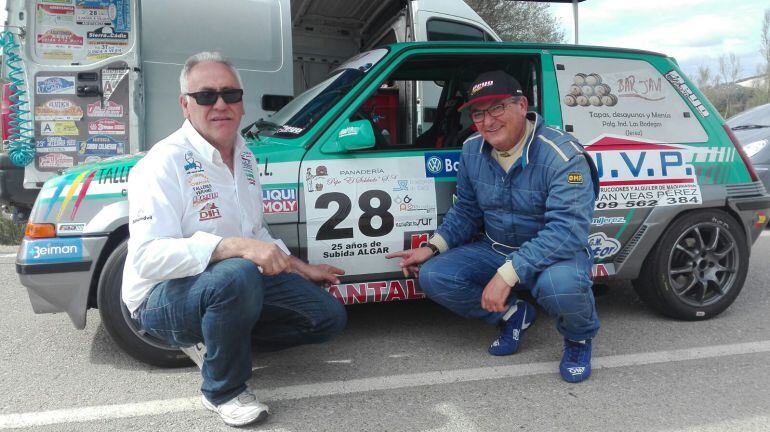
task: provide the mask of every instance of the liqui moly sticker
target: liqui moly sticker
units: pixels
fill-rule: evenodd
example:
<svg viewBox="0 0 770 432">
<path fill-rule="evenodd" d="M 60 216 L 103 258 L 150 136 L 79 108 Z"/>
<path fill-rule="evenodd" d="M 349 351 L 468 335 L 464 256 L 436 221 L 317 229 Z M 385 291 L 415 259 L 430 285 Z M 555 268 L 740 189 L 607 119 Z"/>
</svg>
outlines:
<svg viewBox="0 0 770 432">
<path fill-rule="evenodd" d="M 64 99 L 54 99 L 46 102 L 42 105 L 35 107 L 35 116 L 36 120 L 72 120 L 77 121 L 81 120 L 83 116 L 83 112 L 80 106 L 76 105 L 72 101 Z"/>
<path fill-rule="evenodd" d="M 88 129 L 90 134 L 97 134 L 120 135 L 125 135 L 126 131 L 126 126 L 125 124 L 112 119 L 100 119 L 95 121 L 89 122 Z"/>
<path fill-rule="evenodd" d="M 95 102 L 87 105 L 87 117 L 122 117 L 124 113 L 124 110 L 122 105 L 112 101 L 107 101 L 103 104 L 99 101 Z"/>
<path fill-rule="evenodd" d="M 66 76 L 61 76 L 39 77 L 36 77 L 36 93 L 40 95 L 57 94 L 66 94 L 75 95 L 75 82 L 74 77 Z"/>
</svg>

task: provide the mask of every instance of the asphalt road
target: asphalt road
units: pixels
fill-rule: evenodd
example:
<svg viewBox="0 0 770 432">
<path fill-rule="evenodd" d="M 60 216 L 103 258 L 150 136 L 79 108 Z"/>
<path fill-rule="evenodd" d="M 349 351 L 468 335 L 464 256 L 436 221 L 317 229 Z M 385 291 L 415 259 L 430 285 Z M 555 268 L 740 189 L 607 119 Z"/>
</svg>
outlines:
<svg viewBox="0 0 770 432">
<path fill-rule="evenodd" d="M 603 329 L 594 342 L 594 374 L 589 381 L 575 385 L 562 382 L 556 371 L 562 345 L 552 320 L 541 313 L 534 327 L 526 333 L 521 352 L 505 359 L 486 355 L 486 346 L 495 336 L 494 328 L 456 317 L 428 301 L 355 306 L 349 309 L 349 325 L 345 332 L 331 343 L 254 356 L 254 377 L 251 384 L 272 410 L 268 421 L 251 429 L 271 431 L 595 431 L 725 431 L 770 430 L 770 313 L 770 265 L 770 233 L 765 233 L 753 250 L 750 270 L 743 292 L 725 313 L 708 321 L 695 323 L 675 321 L 656 315 L 639 301 L 629 284 L 616 284 L 597 299 Z M 200 377 L 195 367 L 172 370 L 149 367 L 130 358 L 114 345 L 101 324 L 97 311 L 89 311 L 86 330 L 75 330 L 66 315 L 34 315 L 25 292 L 14 272 L 12 249 L 0 249 L 0 429 L 16 428 L 52 431 L 101 431 L 232 430 L 198 404 Z"/>
</svg>

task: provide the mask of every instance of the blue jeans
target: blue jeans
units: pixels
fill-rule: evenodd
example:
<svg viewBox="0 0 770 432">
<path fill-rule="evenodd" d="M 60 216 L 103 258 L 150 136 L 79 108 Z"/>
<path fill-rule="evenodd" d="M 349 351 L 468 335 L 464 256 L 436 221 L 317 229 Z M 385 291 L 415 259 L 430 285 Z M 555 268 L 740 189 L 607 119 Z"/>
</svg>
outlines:
<svg viewBox="0 0 770 432">
<path fill-rule="evenodd" d="M 503 313 L 487 311 L 481 308 L 481 296 L 486 285 L 496 273 L 497 269 L 505 263 L 506 257 L 492 248 L 492 244 L 486 239 L 454 248 L 424 263 L 421 268 L 419 278 L 420 286 L 426 296 L 463 317 L 481 319 L 492 325 L 498 324 Z M 515 290 L 522 289 L 529 290 L 538 303 L 550 314 L 557 318 L 557 330 L 564 336 L 573 340 L 581 340 L 595 337 L 599 326 L 592 289 L 591 271 L 592 261 L 587 251 L 572 259 L 557 263 L 547 268 L 538 275 L 533 287 L 516 285 Z M 507 304 L 515 303 L 516 295 L 513 290 Z"/>
<path fill-rule="evenodd" d="M 252 372 L 252 343 L 261 351 L 277 350 L 303 344 L 320 343 L 329 340 L 342 331 L 346 323 L 346 312 L 343 305 L 321 288 L 294 273 L 284 273 L 274 276 L 263 276 L 254 262 L 239 258 L 231 258 L 212 264 L 199 275 L 166 281 L 156 285 L 138 311 L 139 321 L 144 331 L 174 346 L 189 346 L 201 342 L 205 343 L 207 351 L 202 369 L 203 382 L 201 390 L 208 400 L 217 405 L 232 399 L 244 390 Z"/>
</svg>

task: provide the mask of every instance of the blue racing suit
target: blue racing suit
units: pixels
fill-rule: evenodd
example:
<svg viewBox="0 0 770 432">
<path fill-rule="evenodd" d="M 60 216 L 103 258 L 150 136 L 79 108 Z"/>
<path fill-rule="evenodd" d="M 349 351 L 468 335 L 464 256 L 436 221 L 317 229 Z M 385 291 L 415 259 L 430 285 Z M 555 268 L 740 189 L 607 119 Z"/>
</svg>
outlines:
<svg viewBox="0 0 770 432">
<path fill-rule="evenodd" d="M 457 181 L 457 200 L 436 231 L 450 247 L 448 251 L 425 262 L 420 272 L 420 285 L 427 296 L 463 316 L 483 319 L 495 325 L 503 314 L 481 310 L 480 299 L 484 288 L 500 266 L 510 260 L 519 280 L 516 289 L 528 289 L 541 306 L 557 318 L 557 328 L 565 336 L 574 340 L 593 338 L 599 327 L 591 286 L 592 253 L 587 242 L 598 189 L 598 176 L 592 161 L 574 137 L 560 130 L 543 125 L 542 117 L 530 112 L 528 118 L 534 119 L 535 125 L 530 136 L 526 137 L 520 159 L 506 173 L 491 154 L 491 148 L 478 133 L 465 141 L 459 165 Z M 483 226 L 484 239 L 471 243 L 466 243 L 476 235 Z"/>
</svg>

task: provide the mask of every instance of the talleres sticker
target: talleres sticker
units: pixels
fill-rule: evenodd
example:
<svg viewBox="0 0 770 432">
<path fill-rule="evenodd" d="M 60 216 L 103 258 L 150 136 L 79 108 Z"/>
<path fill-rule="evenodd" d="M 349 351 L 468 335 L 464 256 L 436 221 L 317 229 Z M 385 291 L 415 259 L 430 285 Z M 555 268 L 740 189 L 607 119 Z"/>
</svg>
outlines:
<svg viewBox="0 0 770 432">
<path fill-rule="evenodd" d="M 418 229 L 435 230 L 437 222 L 437 211 L 434 179 L 425 176 L 425 160 L 423 156 L 398 158 L 338 160 L 303 162 L 304 185 L 301 189 L 305 197 L 308 235 L 308 257 L 311 262 L 324 262 L 345 269 L 348 275 L 390 272 L 399 271 L 397 260 L 387 260 L 384 255 L 403 249 L 404 234 Z"/>
<path fill-rule="evenodd" d="M 597 168 L 600 182 L 600 192 L 595 205 L 596 210 L 613 209 L 625 209 L 688 204 L 702 204 L 702 197 L 694 166 L 689 161 L 694 159 L 697 154 L 706 150 L 651 141 L 634 140 L 609 135 L 603 136 L 585 146 L 586 150 L 593 159 Z"/>
</svg>

